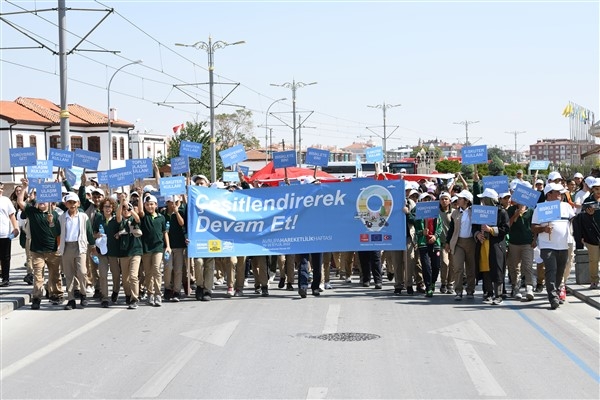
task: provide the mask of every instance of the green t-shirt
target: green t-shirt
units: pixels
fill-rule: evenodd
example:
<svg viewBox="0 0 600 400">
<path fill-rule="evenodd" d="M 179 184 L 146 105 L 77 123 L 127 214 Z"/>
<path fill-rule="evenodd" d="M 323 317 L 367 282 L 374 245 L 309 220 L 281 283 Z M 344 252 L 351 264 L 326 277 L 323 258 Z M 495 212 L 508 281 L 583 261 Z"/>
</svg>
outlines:
<svg viewBox="0 0 600 400">
<path fill-rule="evenodd" d="M 127 257 L 139 255 L 143 255 L 143 247 L 141 237 L 135 237 L 131 232 L 133 228 L 137 226 L 137 224 L 132 216 L 126 219 L 122 219 L 120 224 L 116 224 L 116 219 L 114 220 L 117 227 L 117 232 L 125 231 L 125 234 L 119 236 L 119 257 Z"/>
<path fill-rule="evenodd" d="M 52 211 L 55 227 L 51 228 L 47 220 L 47 212 L 42 212 L 35 206 L 27 204 L 24 212 L 29 221 L 31 242 L 30 250 L 37 253 L 56 252 L 58 247 L 56 236 L 60 234 L 60 232 L 56 232 L 56 223 L 58 220 L 58 214 L 56 211 Z"/>
<path fill-rule="evenodd" d="M 166 220 L 164 216 L 158 213 L 154 216 L 146 213 L 140 220 L 140 227 L 143 233 L 142 237 L 143 253 L 149 253 L 164 252 L 165 243 L 163 234 L 166 232 Z"/>
<path fill-rule="evenodd" d="M 169 216 L 166 211 L 163 212 L 167 222 L 168 220 L 170 225 L 168 233 L 169 235 L 170 248 L 186 248 L 187 246 L 185 242 L 186 236 L 186 209 L 183 205 L 179 207 L 178 213 L 182 216 L 184 222 L 184 226 L 180 226 L 178 222 L 177 217 L 174 213 Z"/>
<path fill-rule="evenodd" d="M 102 225 L 104 229 L 105 233 L 107 237 L 107 256 L 116 257 L 120 256 L 120 250 L 119 239 L 115 238 L 115 234 L 119 231 L 119 222 L 118 224 L 114 215 L 109 219 L 107 221 L 103 214 L 96 213 L 92 226 L 93 233 L 95 234 L 99 232 L 100 225 Z"/>
<path fill-rule="evenodd" d="M 530 244 L 533 242 L 533 234 L 531 230 L 531 222 L 533 213 L 533 209 L 528 208 L 526 212 L 521 216 L 514 221 L 510 228 L 510 232 L 509 243 L 517 245 L 521 245 Z M 513 205 L 508 208 L 507 212 L 511 220 L 513 216 L 518 209 L 518 206 Z"/>
</svg>

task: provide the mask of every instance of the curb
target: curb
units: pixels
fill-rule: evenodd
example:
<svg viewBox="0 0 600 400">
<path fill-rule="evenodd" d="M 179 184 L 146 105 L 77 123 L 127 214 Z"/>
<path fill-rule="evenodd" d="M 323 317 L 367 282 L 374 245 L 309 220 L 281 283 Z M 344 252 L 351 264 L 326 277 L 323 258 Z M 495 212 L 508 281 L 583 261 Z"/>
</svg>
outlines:
<svg viewBox="0 0 600 400">
<path fill-rule="evenodd" d="M 587 304 L 599 310 L 600 310 L 600 303 L 591 297 L 587 296 L 576 290 L 574 290 L 567 285 L 566 288 L 568 293 Z"/>
<path fill-rule="evenodd" d="M 29 294 L 27 295 L 15 295 L 3 296 L 0 300 L 0 317 L 3 317 L 13 311 L 31 303 L 31 295 Z"/>
</svg>

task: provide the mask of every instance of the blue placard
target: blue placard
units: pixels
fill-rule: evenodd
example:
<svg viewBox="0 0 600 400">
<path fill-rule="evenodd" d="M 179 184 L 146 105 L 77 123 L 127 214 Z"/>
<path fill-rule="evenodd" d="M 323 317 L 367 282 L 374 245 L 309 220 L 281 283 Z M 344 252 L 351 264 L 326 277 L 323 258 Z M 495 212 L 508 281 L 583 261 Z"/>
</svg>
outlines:
<svg viewBox="0 0 600 400">
<path fill-rule="evenodd" d="M 534 189 L 528 187 L 522 184 L 517 184 L 513 193 L 511 200 L 516 203 L 524 205 L 530 208 L 535 208 L 539 200 L 541 192 Z"/>
<path fill-rule="evenodd" d="M 37 160 L 36 165 L 28 166 L 26 168 L 28 178 L 36 178 L 45 179 L 52 178 L 53 166 L 53 162 L 50 160 Z"/>
<path fill-rule="evenodd" d="M 194 142 L 182 140 L 180 144 L 180 148 L 179 155 L 181 156 L 185 156 L 193 158 L 201 158 L 202 154 L 202 149 L 203 147 L 201 143 Z"/>
<path fill-rule="evenodd" d="M 181 176 L 176 177 L 164 177 L 160 179 L 160 194 L 164 196 L 173 195 L 186 194 L 186 181 L 185 177 Z"/>
<path fill-rule="evenodd" d="M 239 176 L 238 172 L 232 171 L 224 171 L 223 174 L 223 182 L 239 182 Z"/>
<path fill-rule="evenodd" d="M 108 183 L 109 188 L 116 188 L 122 186 L 130 185 L 134 183 L 135 179 L 131 166 L 127 166 L 125 167 L 111 170 L 107 171 Z"/>
<path fill-rule="evenodd" d="M 416 205 L 416 214 L 415 219 L 437 218 L 439 215 L 439 201 L 427 201 L 425 202 L 418 202 Z"/>
<path fill-rule="evenodd" d="M 108 177 L 108 171 L 98 171 L 97 175 L 97 179 L 100 185 L 101 184 L 108 185 L 109 182 Z"/>
<path fill-rule="evenodd" d="M 35 185 L 36 191 L 36 201 L 41 202 L 58 202 L 62 201 L 62 187 L 61 183 L 57 182 L 53 182 L 51 183 L 41 183 Z"/>
<path fill-rule="evenodd" d="M 498 208 L 494 206 L 473 205 L 472 208 L 471 222 L 474 224 L 486 224 L 492 226 L 497 226 L 497 220 Z"/>
<path fill-rule="evenodd" d="M 66 168 L 65 171 L 65 177 L 71 186 L 73 186 L 76 184 L 77 178 L 76 174 L 69 168 Z"/>
<path fill-rule="evenodd" d="M 50 153 L 48 153 L 48 160 L 52 160 L 55 167 L 62 168 L 71 168 L 73 165 L 73 159 L 75 158 L 75 154 L 71 151 L 67 150 L 55 149 L 50 149 Z"/>
<path fill-rule="evenodd" d="M 296 159 L 296 154 L 294 150 L 285 151 L 277 152 L 273 153 L 273 162 L 274 168 L 296 167 L 297 164 Z"/>
<path fill-rule="evenodd" d="M 509 192 L 508 176 L 504 175 L 498 176 L 483 176 L 483 185 L 484 189 L 489 188 L 495 190 L 498 194 L 503 193 Z"/>
<path fill-rule="evenodd" d="M 153 176 L 153 166 L 151 158 L 145 158 L 143 159 L 130 159 L 126 160 L 126 166 L 131 166 L 135 179 L 141 179 Z"/>
<path fill-rule="evenodd" d="M 240 254 L 257 255 L 272 255 L 338 251 L 375 250 L 402 250 L 406 248 L 406 219 L 403 213 L 404 199 L 403 184 L 395 181 L 373 181 L 370 185 L 363 182 L 355 182 L 313 185 L 299 185 L 280 187 L 271 187 L 267 190 L 244 190 L 232 192 L 196 186 L 188 186 L 188 235 L 189 239 L 188 256 L 193 257 L 227 257 Z"/>
<path fill-rule="evenodd" d="M 73 164 L 75 166 L 81 167 L 85 169 L 92 170 L 97 170 L 100 159 L 100 153 L 81 149 L 75 149 Z"/>
<path fill-rule="evenodd" d="M 171 158 L 171 173 L 172 175 L 181 174 L 189 172 L 189 158 L 186 156 L 182 157 L 179 157 Z"/>
<path fill-rule="evenodd" d="M 378 147 L 373 147 L 365 149 L 365 153 L 366 161 L 369 163 L 382 162 L 383 160 L 383 150 L 381 146 L 376 146 Z"/>
<path fill-rule="evenodd" d="M 240 170 L 243 174 L 244 176 L 248 176 L 249 174 L 250 168 L 246 166 L 238 165 L 238 170 Z"/>
<path fill-rule="evenodd" d="M 36 165 L 37 161 L 37 156 L 36 151 L 38 150 L 34 147 L 28 147 L 26 148 L 9 148 L 10 167 L 14 167 L 25 166 Z"/>
<path fill-rule="evenodd" d="M 535 213 L 537 213 L 537 218 L 535 223 L 543 223 L 555 221 L 561 219 L 561 210 L 560 199 L 555 201 L 549 201 L 538 203 L 536 208 Z"/>
<path fill-rule="evenodd" d="M 313 148 L 307 148 L 306 154 L 305 163 L 309 165 L 316 166 L 327 166 L 329 161 L 330 151 L 321 149 Z"/>
<path fill-rule="evenodd" d="M 475 146 L 463 147 L 461 150 L 462 164 L 465 165 L 476 164 L 480 164 L 487 163 L 488 159 L 487 150 L 487 145 L 482 145 L 480 146 Z"/>
<path fill-rule="evenodd" d="M 247 155 L 243 145 L 240 144 L 224 150 L 220 151 L 219 154 L 222 160 L 224 167 L 227 167 L 238 163 L 247 160 Z"/>
<path fill-rule="evenodd" d="M 289 185 L 299 185 L 303 183 L 301 181 L 296 179 L 291 179 L 293 180 L 289 180 Z M 278 182 L 278 186 L 289 186 L 283 180 Z"/>
<path fill-rule="evenodd" d="M 48 156 L 48 160 L 52 160 L 55 167 L 64 168 L 68 168 L 72 167 L 74 159 L 74 153 L 70 151 L 61 149 L 51 148 Z"/>
<path fill-rule="evenodd" d="M 166 205 L 166 195 L 159 192 L 153 192 L 155 193 L 151 193 L 157 198 L 157 205 L 160 209 L 160 207 L 165 207 Z M 161 179 L 162 181 L 162 178 Z"/>
<path fill-rule="evenodd" d="M 361 160 L 360 155 L 357 155 L 355 162 L 355 166 L 356 172 L 361 171 L 362 171 L 362 164 Z"/>
<path fill-rule="evenodd" d="M 550 164 L 550 161 L 546 160 L 532 160 L 529 165 L 529 169 L 530 171 L 537 170 L 547 170 Z"/>
</svg>

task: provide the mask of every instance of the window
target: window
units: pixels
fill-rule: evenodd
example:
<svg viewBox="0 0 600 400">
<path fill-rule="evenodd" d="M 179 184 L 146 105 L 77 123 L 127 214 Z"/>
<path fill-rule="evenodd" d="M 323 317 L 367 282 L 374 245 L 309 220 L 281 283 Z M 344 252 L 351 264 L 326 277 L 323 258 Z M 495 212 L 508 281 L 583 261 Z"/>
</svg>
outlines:
<svg viewBox="0 0 600 400">
<path fill-rule="evenodd" d="M 91 151 L 100 153 L 101 152 L 100 141 L 100 137 L 96 136 L 90 136 L 92 137 L 88 137 L 88 150 Z"/>
<path fill-rule="evenodd" d="M 60 135 L 52 135 L 54 136 L 50 136 L 50 148 L 54 148 L 58 149 L 62 147 L 61 146 Z"/>
<path fill-rule="evenodd" d="M 112 159 L 115 160 L 118 158 L 117 149 L 117 141 L 115 137 L 113 137 L 112 140 Z"/>
<path fill-rule="evenodd" d="M 72 136 L 70 142 L 71 143 L 70 146 L 71 151 L 73 151 L 76 149 L 83 149 L 83 141 L 81 136 Z"/>
<path fill-rule="evenodd" d="M 17 136 L 16 134 L 16 147 L 18 148 L 22 148 L 24 147 L 23 140 L 23 135 L 18 134 Z"/>
<path fill-rule="evenodd" d="M 125 142 L 123 137 L 122 136 L 119 140 L 119 144 L 120 150 L 121 159 L 122 161 L 125 157 Z"/>
</svg>

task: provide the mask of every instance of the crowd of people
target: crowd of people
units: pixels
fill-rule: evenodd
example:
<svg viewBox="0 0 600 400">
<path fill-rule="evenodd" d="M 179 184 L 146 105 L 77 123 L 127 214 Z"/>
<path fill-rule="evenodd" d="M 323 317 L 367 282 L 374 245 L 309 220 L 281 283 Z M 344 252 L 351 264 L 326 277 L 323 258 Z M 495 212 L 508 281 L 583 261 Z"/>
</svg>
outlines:
<svg viewBox="0 0 600 400">
<path fill-rule="evenodd" d="M 572 267 L 574 249 L 586 247 L 589 254 L 591 289 L 598 289 L 598 265 L 600 258 L 600 179 L 578 173 L 566 180 L 557 172 L 551 172 L 545 181 L 534 176 L 533 182 L 526 181 L 520 169 L 504 194 L 484 187 L 475 168 L 471 188 L 460 174 L 448 182 L 433 178 L 405 182 L 406 250 L 315 253 L 273 256 L 240 255 L 236 257 L 188 258 L 186 249 L 189 243 L 186 226 L 187 196 L 166 196 L 166 205 L 159 208 L 155 186 L 135 187 L 128 194 L 119 189 L 110 195 L 83 172 L 79 188 L 72 188 L 61 170 L 58 177 L 64 184 L 62 202 L 36 202 L 36 194 L 25 178 L 10 197 L 2 196 L 3 187 L 0 183 L 0 262 L 2 266 L 2 286 L 9 286 L 11 242 L 17 235 L 26 251 L 28 272 L 24 280 L 33 287 L 31 309 L 39 309 L 44 298 L 52 305 L 63 305 L 66 310 L 87 306 L 92 297 L 106 308 L 118 304 L 122 288 L 126 307 L 136 310 L 141 302 L 158 308 L 165 301 L 177 302 L 188 296 L 200 301 L 211 301 L 216 286 L 222 286 L 226 297 L 242 297 L 252 275 L 255 294 L 266 297 L 279 269 L 279 289 L 295 291 L 303 298 L 334 288 L 332 281 L 335 273 L 345 284 L 351 284 L 353 274 L 358 275 L 357 283 L 364 288 L 383 289 L 384 274 L 394 287 L 393 295 L 453 295 L 456 301 L 475 298 L 476 288 L 481 281 L 481 297 L 486 304 L 499 305 L 508 297 L 521 301 L 530 301 L 545 290 L 552 310 L 565 301 L 565 284 Z M 560 200 L 560 219 L 540 223 L 539 209 L 512 202 L 511 195 L 519 184 L 539 190 L 539 203 Z M 229 191 L 250 189 L 241 172 L 239 183 L 210 182 L 204 174 L 188 178 L 188 185 L 210 186 Z M 472 205 L 497 206 L 497 219 L 493 225 L 472 223 Z M 439 214 L 433 218 L 416 219 L 417 202 L 439 201 Z M 318 184 L 318 180 L 308 177 L 305 183 Z"/>
</svg>

